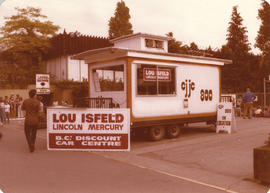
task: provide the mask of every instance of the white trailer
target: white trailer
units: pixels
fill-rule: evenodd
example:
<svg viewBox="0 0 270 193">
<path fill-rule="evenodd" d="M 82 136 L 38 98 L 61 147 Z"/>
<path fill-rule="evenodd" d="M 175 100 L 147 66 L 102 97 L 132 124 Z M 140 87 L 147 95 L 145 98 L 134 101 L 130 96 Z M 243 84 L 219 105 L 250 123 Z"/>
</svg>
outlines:
<svg viewBox="0 0 270 193">
<path fill-rule="evenodd" d="M 217 104 L 219 103 L 221 94 L 221 67 L 227 63 L 232 63 L 228 60 L 196 56 L 168 53 L 168 37 L 140 33 L 136 33 L 111 40 L 114 45 L 113 47 L 87 51 L 73 56 L 74 59 L 83 59 L 88 65 L 89 95 L 89 99 L 111 99 L 114 105 L 110 105 L 110 107 L 130 108 L 131 129 L 147 129 L 148 133 L 152 140 L 161 140 L 167 132 L 169 137 L 177 137 L 181 127 L 184 123 L 201 122 L 215 123 L 217 114 Z"/>
</svg>

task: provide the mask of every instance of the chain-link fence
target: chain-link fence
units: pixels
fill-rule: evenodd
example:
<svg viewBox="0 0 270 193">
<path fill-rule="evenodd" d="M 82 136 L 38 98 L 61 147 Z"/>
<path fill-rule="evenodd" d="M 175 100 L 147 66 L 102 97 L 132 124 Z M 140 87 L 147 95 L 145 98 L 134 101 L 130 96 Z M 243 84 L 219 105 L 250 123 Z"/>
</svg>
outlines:
<svg viewBox="0 0 270 193">
<path fill-rule="evenodd" d="M 242 99 L 243 93 L 237 93 L 235 94 L 225 94 L 221 97 L 221 101 L 224 102 L 233 102 L 233 100 L 235 100 L 240 96 Z M 257 98 L 255 102 L 254 100 L 253 107 L 263 107 L 264 105 L 264 93 L 254 93 L 257 97 Z M 266 98 L 266 103 L 265 105 L 269 107 L 270 105 L 270 92 L 267 92 L 265 96 Z M 230 98 L 233 97 L 234 99 Z"/>
<path fill-rule="evenodd" d="M 264 105 L 264 93 L 254 93 L 257 97 L 257 101 L 254 102 L 254 107 L 259 107 L 259 106 L 263 107 Z M 270 93 L 266 93 L 265 98 L 266 96 L 266 103 L 265 105 L 269 107 L 270 103 Z"/>
<path fill-rule="evenodd" d="M 257 97 L 256 101 L 254 101 L 253 106 L 256 107 L 263 107 L 264 105 L 264 93 L 254 93 Z M 270 104 L 270 92 L 268 92 L 268 94 L 267 92 L 265 96 L 266 98 L 266 106 L 268 106 L 269 108 Z M 238 98 L 238 96 L 242 97 L 243 95 L 243 93 L 236 93 L 236 98 Z"/>
</svg>

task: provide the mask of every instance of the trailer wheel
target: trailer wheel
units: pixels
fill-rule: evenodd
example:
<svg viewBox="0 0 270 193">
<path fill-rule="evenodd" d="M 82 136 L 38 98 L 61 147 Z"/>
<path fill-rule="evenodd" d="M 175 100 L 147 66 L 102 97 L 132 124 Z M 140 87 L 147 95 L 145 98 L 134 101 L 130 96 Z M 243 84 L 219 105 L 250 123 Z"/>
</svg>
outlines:
<svg viewBox="0 0 270 193">
<path fill-rule="evenodd" d="M 172 125 L 168 126 L 167 130 L 167 134 L 168 138 L 174 138 L 178 137 L 180 133 L 181 127 L 180 125 Z"/>
<path fill-rule="evenodd" d="M 154 127 L 150 127 L 149 130 L 149 136 L 152 141 L 158 141 L 162 139 L 165 135 L 165 128 L 162 126 L 152 126 Z"/>
</svg>

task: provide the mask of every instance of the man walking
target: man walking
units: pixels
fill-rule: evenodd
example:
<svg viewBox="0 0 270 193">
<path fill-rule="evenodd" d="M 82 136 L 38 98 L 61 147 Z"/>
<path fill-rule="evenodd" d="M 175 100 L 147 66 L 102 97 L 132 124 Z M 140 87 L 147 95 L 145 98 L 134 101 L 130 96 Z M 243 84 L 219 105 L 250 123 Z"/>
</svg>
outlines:
<svg viewBox="0 0 270 193">
<path fill-rule="evenodd" d="M 24 101 L 22 105 L 22 110 L 26 111 L 25 122 L 24 126 L 25 132 L 26 137 L 30 152 L 33 152 L 35 148 L 36 132 L 37 132 L 38 124 L 38 118 L 40 107 L 40 103 L 36 98 L 36 90 L 33 89 L 29 91 L 29 97 L 31 98 L 24 100 Z"/>
<path fill-rule="evenodd" d="M 252 92 L 251 94 L 250 88 L 247 88 L 247 89 L 243 96 L 244 110 L 243 118 L 245 119 L 247 115 L 248 112 L 248 118 L 250 119 L 252 118 L 252 114 L 253 102 L 256 98 L 256 97 Z"/>
</svg>

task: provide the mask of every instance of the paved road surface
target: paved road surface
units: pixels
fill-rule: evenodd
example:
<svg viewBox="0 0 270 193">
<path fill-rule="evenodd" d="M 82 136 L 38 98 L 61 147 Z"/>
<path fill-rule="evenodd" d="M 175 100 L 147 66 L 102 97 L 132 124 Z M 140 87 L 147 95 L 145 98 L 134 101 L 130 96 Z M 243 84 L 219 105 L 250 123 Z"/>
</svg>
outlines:
<svg viewBox="0 0 270 193">
<path fill-rule="evenodd" d="M 252 156 L 252 148 L 262 145 L 269 130 L 270 120 L 260 118 L 251 120 L 237 119 L 238 131 L 230 135 L 226 134 L 216 134 L 207 127 L 199 125 L 192 125 L 179 138 L 170 140 L 166 139 L 159 142 L 149 142 L 141 139 L 132 142 L 131 152 L 70 152 L 46 151 L 46 130 L 39 130 L 36 146 L 36 151 L 32 154 L 28 152 L 25 138 L 23 132 L 23 121 L 14 121 L 1 129 L 4 135 L 0 143 L 0 188 L 6 193 L 20 192 L 24 193 L 75 192 L 111 193 L 116 192 L 146 192 L 165 193 L 169 192 L 198 193 L 232 192 L 255 193 L 266 193 L 270 187 L 258 183 L 253 179 Z"/>
</svg>

